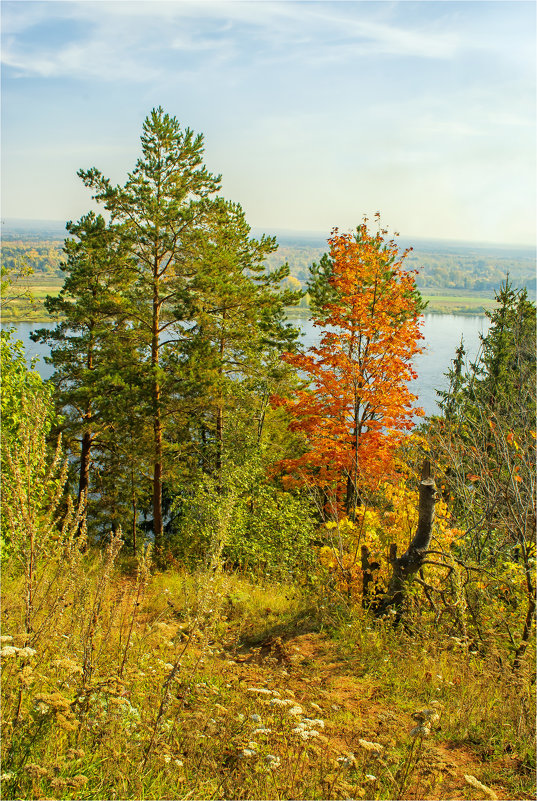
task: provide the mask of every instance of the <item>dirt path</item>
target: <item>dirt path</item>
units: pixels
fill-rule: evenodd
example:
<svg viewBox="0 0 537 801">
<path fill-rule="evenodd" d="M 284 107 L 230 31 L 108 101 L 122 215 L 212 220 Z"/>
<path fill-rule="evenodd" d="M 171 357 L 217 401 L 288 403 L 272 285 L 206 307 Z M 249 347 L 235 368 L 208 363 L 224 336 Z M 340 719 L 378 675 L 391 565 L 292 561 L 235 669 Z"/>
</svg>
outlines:
<svg viewBox="0 0 537 801">
<path fill-rule="evenodd" d="M 327 724 L 323 732 L 325 747 L 339 755 L 360 751 L 360 739 L 380 744 L 395 757 L 384 766 L 394 772 L 401 769 L 412 745 L 411 729 L 417 725 L 409 713 L 399 708 L 377 682 L 370 678 L 353 676 L 351 662 L 339 658 L 336 644 L 320 634 L 309 632 L 282 642 L 281 638 L 270 638 L 253 648 L 244 648 L 232 655 L 237 678 L 246 686 L 283 687 L 299 704 L 316 708 Z M 482 765 L 469 748 L 452 744 L 442 738 L 441 715 L 429 738 L 422 740 L 418 759 L 408 778 L 401 799 L 483 799 L 487 798 L 510 799 L 506 789 L 499 781 L 491 787 L 471 787 L 464 775 L 482 776 Z"/>
</svg>

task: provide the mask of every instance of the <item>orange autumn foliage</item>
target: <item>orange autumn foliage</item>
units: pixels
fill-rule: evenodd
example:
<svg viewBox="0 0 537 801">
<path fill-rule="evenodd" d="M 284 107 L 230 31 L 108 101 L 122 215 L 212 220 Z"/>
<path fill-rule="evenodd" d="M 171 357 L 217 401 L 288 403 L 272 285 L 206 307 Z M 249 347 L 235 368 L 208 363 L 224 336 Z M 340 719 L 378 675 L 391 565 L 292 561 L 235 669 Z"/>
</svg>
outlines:
<svg viewBox="0 0 537 801">
<path fill-rule="evenodd" d="M 306 481 L 331 492 L 340 501 L 345 491 L 347 511 L 356 505 L 360 485 L 372 486 L 381 478 L 385 479 L 392 473 L 394 452 L 404 432 L 412 427 L 414 414 L 423 412 L 412 407 L 416 397 L 407 386 L 416 376 L 411 360 L 421 351 L 420 315 L 424 307 L 415 285 L 415 271 L 405 271 L 403 263 L 408 251 L 400 254 L 394 240 L 385 241 L 386 230 L 370 235 L 366 219 L 354 234 L 340 234 L 336 228 L 328 240 L 330 247 L 330 268 L 320 279 L 324 284 L 323 304 L 314 309 L 313 323 L 321 329 L 319 345 L 301 353 L 284 353 L 284 359 L 299 370 L 309 381 L 290 398 L 275 400 L 290 412 L 292 430 L 304 434 L 308 450 L 299 457 L 285 460 L 280 466 L 284 471 L 287 483 Z"/>
</svg>

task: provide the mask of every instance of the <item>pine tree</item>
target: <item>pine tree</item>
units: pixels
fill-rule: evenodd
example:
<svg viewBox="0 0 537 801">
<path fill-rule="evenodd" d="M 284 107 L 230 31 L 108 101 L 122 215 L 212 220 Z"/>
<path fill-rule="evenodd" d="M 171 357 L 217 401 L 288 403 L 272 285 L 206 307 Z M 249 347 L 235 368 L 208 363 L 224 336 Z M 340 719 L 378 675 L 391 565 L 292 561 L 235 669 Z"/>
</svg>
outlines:
<svg viewBox="0 0 537 801">
<path fill-rule="evenodd" d="M 115 391 L 110 378 L 111 360 L 117 360 L 120 322 L 118 318 L 119 299 L 128 279 L 126 259 L 115 228 L 107 226 L 102 216 L 90 212 L 75 223 L 70 221 L 66 226 L 71 237 L 66 240 L 64 247 L 65 260 L 60 266 L 66 277 L 61 292 L 57 297 L 48 296 L 45 302 L 46 310 L 59 321 L 54 329 L 39 329 L 32 334 L 32 339 L 50 344 L 51 352 L 47 359 L 55 368 L 52 379 L 56 392 L 56 400 L 63 418 L 62 428 L 66 444 L 79 458 L 78 501 L 89 492 L 92 450 L 99 439 L 111 426 L 111 397 Z"/>
<path fill-rule="evenodd" d="M 279 288 L 288 274 L 288 266 L 284 265 L 269 273 L 266 268 L 265 257 L 277 249 L 275 238 L 263 236 L 260 240 L 253 239 L 239 204 L 220 202 L 214 205 L 213 225 L 203 244 L 202 266 L 190 285 L 190 312 L 193 325 L 183 350 L 190 375 L 196 374 L 195 384 L 200 402 L 199 421 L 205 469 L 221 472 L 225 448 L 238 454 L 251 430 L 278 381 L 282 378 L 281 352 L 292 347 L 299 332 L 284 320 L 284 307 L 297 303 L 303 293 Z M 233 431 L 229 426 L 234 419 Z M 243 419 L 242 431 L 239 418 Z"/>
<path fill-rule="evenodd" d="M 156 551 L 161 551 L 163 543 L 163 516 L 162 505 L 164 466 L 164 427 L 167 410 L 167 399 L 173 395 L 178 377 L 164 370 L 165 351 L 185 334 L 184 324 L 174 311 L 187 294 L 189 280 L 197 273 L 197 249 L 200 233 L 207 220 L 210 196 L 219 188 L 219 178 L 209 173 L 203 164 L 203 138 L 188 128 L 182 129 L 177 119 L 168 115 L 160 107 L 153 110 L 143 124 L 142 155 L 124 186 L 115 186 L 95 168 L 78 172 L 85 184 L 95 190 L 94 199 L 104 205 L 130 254 L 132 267 L 132 280 L 123 297 L 123 312 L 131 327 L 131 333 L 143 363 L 144 382 L 139 388 L 142 398 L 137 401 L 144 405 L 152 421 L 153 531 Z"/>
</svg>

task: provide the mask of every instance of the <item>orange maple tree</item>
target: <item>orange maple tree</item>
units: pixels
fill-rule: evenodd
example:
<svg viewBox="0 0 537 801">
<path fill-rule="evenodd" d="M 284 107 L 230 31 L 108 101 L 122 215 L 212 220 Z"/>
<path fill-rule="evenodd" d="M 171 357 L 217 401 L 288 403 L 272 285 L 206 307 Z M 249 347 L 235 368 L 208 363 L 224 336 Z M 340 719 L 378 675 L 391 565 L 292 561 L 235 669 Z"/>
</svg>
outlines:
<svg viewBox="0 0 537 801">
<path fill-rule="evenodd" d="M 415 284 L 415 271 L 404 270 L 403 263 L 409 251 L 400 253 L 394 240 L 386 240 L 387 231 L 379 226 L 377 233 L 369 233 L 366 218 L 354 234 L 341 234 L 335 228 L 329 239 L 330 253 L 311 268 L 312 278 L 308 287 L 311 294 L 314 326 L 321 328 L 319 345 L 300 353 L 285 353 L 284 359 L 297 368 L 308 380 L 291 398 L 275 400 L 291 414 L 291 428 L 305 436 L 307 450 L 301 456 L 281 462 L 287 482 L 308 482 L 321 488 L 339 505 L 344 503 L 347 513 L 353 515 L 362 485 L 373 486 L 381 478 L 385 479 L 392 473 L 394 452 L 404 433 L 413 426 L 413 416 L 424 412 L 412 407 L 417 398 L 409 389 L 409 382 L 417 377 L 411 362 L 420 351 L 420 319 L 424 305 Z"/>
</svg>

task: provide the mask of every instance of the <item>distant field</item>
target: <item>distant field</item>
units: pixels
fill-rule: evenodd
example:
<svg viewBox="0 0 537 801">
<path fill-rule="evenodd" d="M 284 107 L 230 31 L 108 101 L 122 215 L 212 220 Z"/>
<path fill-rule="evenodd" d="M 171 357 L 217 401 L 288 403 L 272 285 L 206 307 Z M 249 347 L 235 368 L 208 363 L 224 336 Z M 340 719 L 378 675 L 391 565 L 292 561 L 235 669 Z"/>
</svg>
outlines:
<svg viewBox="0 0 537 801">
<path fill-rule="evenodd" d="M 423 297 L 428 304 L 427 311 L 435 313 L 470 314 L 482 314 L 487 310 L 493 309 L 496 304 L 494 299 L 475 296 L 473 295 L 462 296 L 438 295 L 430 295 L 424 294 Z"/>
<path fill-rule="evenodd" d="M 529 299 L 534 300 L 536 291 L 535 264 L 535 249 L 522 247 L 421 240 L 414 243 L 400 242 L 401 246 L 411 244 L 416 247 L 409 255 L 404 266 L 416 270 L 417 285 L 422 295 L 428 302 L 428 313 L 482 314 L 495 306 L 493 297 L 508 274 L 514 287 L 527 287 Z M 65 232 L 64 223 L 29 221 L 15 221 L 15 224 L 3 231 L 1 257 L 3 269 L 16 274 L 21 265 L 29 267 L 34 271 L 30 280 L 33 293 L 33 302 L 21 299 L 9 304 L 3 314 L 4 321 L 45 321 L 49 319 L 42 305 L 46 294 L 54 295 L 59 292 L 63 278 L 60 268 L 63 256 L 62 243 Z M 266 264 L 271 270 L 287 262 L 290 269 L 290 284 L 293 288 L 306 287 L 310 274 L 309 269 L 312 263 L 318 261 L 326 249 L 326 242 L 321 235 L 307 236 L 298 232 L 281 232 L 279 250 L 269 256 Z M 302 309 L 291 311 L 292 315 L 307 316 L 308 310 L 305 301 Z"/>
<path fill-rule="evenodd" d="M 2 312 L 2 322 L 43 322 L 51 319 L 47 313 L 43 304 L 47 295 L 55 296 L 61 291 L 62 283 L 60 279 L 47 277 L 36 281 L 29 282 L 22 287 L 31 291 L 32 295 L 32 302 L 24 298 L 13 300 Z M 492 298 L 470 293 L 463 295 L 456 293 L 439 295 L 434 293 L 423 293 L 423 299 L 428 302 L 427 312 L 431 313 L 460 314 L 483 314 L 485 310 L 493 309 L 496 303 Z M 308 309 L 293 309 L 292 313 L 301 316 L 308 316 Z"/>
<path fill-rule="evenodd" d="M 12 287 L 6 297 L 15 296 L 2 311 L 2 322 L 28 322 L 32 321 L 43 322 L 51 319 L 44 307 L 44 301 L 47 295 L 55 296 L 59 294 L 63 284 L 60 277 L 46 277 L 36 280 L 21 282 Z M 31 299 L 24 297 L 17 297 L 21 292 L 31 292 Z M 7 301 L 5 296 L 3 302 Z"/>
</svg>

